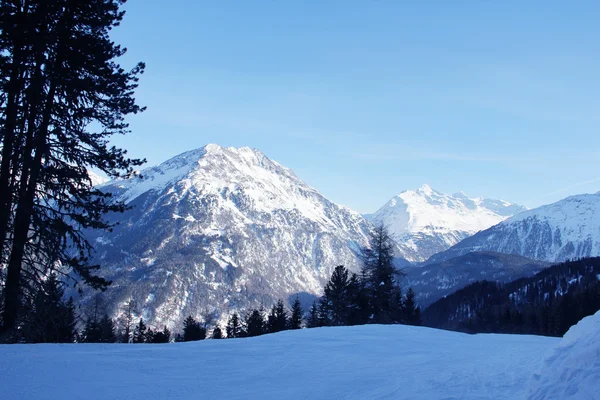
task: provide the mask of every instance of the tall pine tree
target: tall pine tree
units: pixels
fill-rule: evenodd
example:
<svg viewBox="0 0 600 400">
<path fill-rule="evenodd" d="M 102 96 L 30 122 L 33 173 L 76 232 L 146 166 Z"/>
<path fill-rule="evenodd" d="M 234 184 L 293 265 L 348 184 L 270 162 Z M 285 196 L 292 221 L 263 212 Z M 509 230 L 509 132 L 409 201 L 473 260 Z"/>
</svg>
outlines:
<svg viewBox="0 0 600 400">
<path fill-rule="evenodd" d="M 124 211 L 124 204 L 93 188 L 88 170 L 95 167 L 111 177 L 128 176 L 143 161 L 126 158 L 126 152 L 111 145 L 110 137 L 129 132 L 123 117 L 144 110 L 135 103 L 134 95 L 139 75 L 145 70 L 142 62 L 127 72 L 116 62 L 126 51 L 109 39 L 110 30 L 121 22 L 125 13 L 120 9 L 125 0 L 89 0 L 84 2 L 72 0 L 29 0 L 25 1 L 5 1 L 0 4 L 0 98 L 0 264 L 5 266 L 1 275 L 4 304 L 0 329 L 0 339 L 7 340 L 17 323 L 20 302 L 34 292 L 41 279 L 49 271 L 68 272 L 66 276 L 101 289 L 110 283 L 96 275 L 89 259 L 91 248 L 84 235 L 85 229 L 110 229 L 104 214 Z"/>
<path fill-rule="evenodd" d="M 393 263 L 394 257 L 394 243 L 387 229 L 383 224 L 375 227 L 370 236 L 369 241 L 369 246 L 362 249 L 360 256 L 362 263 L 361 277 L 363 281 L 363 285 L 368 295 L 370 311 L 370 322 L 377 323 L 398 323 L 397 317 L 399 305 L 397 301 L 395 301 L 398 288 L 398 278 L 402 275 L 395 267 Z"/>
<path fill-rule="evenodd" d="M 291 315 L 289 321 L 289 329 L 301 329 L 303 320 L 303 312 L 299 298 L 297 295 L 294 301 L 292 307 Z"/>
</svg>

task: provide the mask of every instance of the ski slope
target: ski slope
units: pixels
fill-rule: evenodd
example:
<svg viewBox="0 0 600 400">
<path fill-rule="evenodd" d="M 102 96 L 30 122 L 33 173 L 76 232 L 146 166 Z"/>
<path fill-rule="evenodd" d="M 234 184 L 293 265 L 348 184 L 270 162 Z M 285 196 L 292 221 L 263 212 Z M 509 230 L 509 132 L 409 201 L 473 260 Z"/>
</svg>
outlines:
<svg viewBox="0 0 600 400">
<path fill-rule="evenodd" d="M 0 345 L 0 384 L 3 399 L 125 399 L 129 400 L 174 399 L 303 399 L 525 399 L 529 395 L 542 399 L 550 385 L 560 385 L 560 367 L 548 364 L 547 356 L 557 361 L 556 352 L 564 354 L 561 339 L 518 335 L 470 335 L 418 327 L 373 325 L 356 327 L 322 328 L 286 332 L 254 338 L 151 345 L 94 344 L 56 345 Z M 591 328 L 599 332 L 585 343 L 589 350 L 590 341 L 595 343 L 591 350 L 596 357 L 588 357 L 570 373 L 571 379 L 590 365 L 598 370 L 600 314 Z M 598 375 L 588 374 L 581 382 L 587 389 L 579 388 L 585 399 L 594 398 L 594 385 L 598 386 Z M 571 337 L 566 351 L 574 351 L 580 338 L 590 336 L 583 332 Z"/>
</svg>

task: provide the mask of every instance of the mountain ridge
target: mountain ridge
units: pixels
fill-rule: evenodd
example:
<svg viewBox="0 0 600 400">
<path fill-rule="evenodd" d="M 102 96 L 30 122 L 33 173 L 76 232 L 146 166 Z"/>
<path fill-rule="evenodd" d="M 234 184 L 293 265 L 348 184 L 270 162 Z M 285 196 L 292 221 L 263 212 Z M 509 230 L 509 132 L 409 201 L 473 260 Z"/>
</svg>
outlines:
<svg viewBox="0 0 600 400">
<path fill-rule="evenodd" d="M 519 212 L 526 210 L 525 207 L 502 200 L 485 199 L 481 197 L 470 198 L 462 192 L 448 195 L 432 189 L 429 185 L 425 184 L 416 190 L 406 190 L 395 196 L 374 213 L 365 215 L 367 219 L 376 224 L 382 223 L 388 227 L 398 243 L 406 249 L 405 258 L 416 263 L 425 261 L 434 254 L 444 250 L 479 231 L 490 227 Z"/>
<path fill-rule="evenodd" d="M 572 259 L 596 256 L 600 256 L 600 192 L 593 194 L 583 194 L 571 196 L 553 203 L 522 212 L 486 230 L 477 233 L 443 252 L 436 254 L 426 261 L 426 264 L 445 260 L 474 251 L 492 251 L 510 254 L 516 254 L 533 259 L 551 262 L 560 262 Z"/>
</svg>

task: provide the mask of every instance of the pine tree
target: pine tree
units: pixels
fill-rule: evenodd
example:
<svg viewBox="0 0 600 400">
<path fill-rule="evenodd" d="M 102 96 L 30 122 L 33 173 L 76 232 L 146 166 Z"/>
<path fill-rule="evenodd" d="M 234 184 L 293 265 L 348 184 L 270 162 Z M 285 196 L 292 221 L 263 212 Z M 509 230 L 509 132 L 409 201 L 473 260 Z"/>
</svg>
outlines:
<svg viewBox="0 0 600 400">
<path fill-rule="evenodd" d="M 110 283 L 94 273 L 98 266 L 90 265 L 89 257 L 92 248 L 84 236 L 84 229 L 107 229 L 111 226 L 103 216 L 110 212 L 122 212 L 125 208 L 124 204 L 93 188 L 88 172 L 89 168 L 98 168 L 111 177 L 128 176 L 143 160 L 127 159 L 125 151 L 112 146 L 110 137 L 129 132 L 123 117 L 143 111 L 133 97 L 139 76 L 144 70 L 143 62 L 126 72 L 116 61 L 126 50 L 110 40 L 109 31 L 122 20 L 124 13 L 120 10 L 123 0 L 91 0 L 83 2 L 68 0 L 31 0 L 0 3 L 0 49 L 2 60 L 0 67 L 0 91 L 3 105 L 0 110 L 0 265 L 6 266 L 2 279 L 4 303 L 0 336 L 6 340 L 16 326 L 21 298 L 32 293 L 42 280 L 40 274 L 27 271 L 57 271 L 59 266 L 72 277 L 97 289 L 105 287 Z"/>
<path fill-rule="evenodd" d="M 152 334 L 151 343 L 169 343 L 171 335 L 171 333 L 169 329 L 165 326 L 162 331 L 157 331 Z"/>
<path fill-rule="evenodd" d="M 124 311 L 122 315 L 118 321 L 120 326 L 120 334 L 119 341 L 123 343 L 129 343 L 132 339 L 132 333 L 133 315 L 135 311 L 135 304 L 133 299 L 129 299 L 125 304 Z"/>
<path fill-rule="evenodd" d="M 206 338 L 206 329 L 201 326 L 200 322 L 196 321 L 190 314 L 184 321 L 183 337 L 183 341 L 187 342 L 188 341 L 193 341 L 202 340 Z"/>
<path fill-rule="evenodd" d="M 140 319 L 139 322 L 134 329 L 133 336 L 133 343 L 145 343 L 147 339 L 148 329 L 143 320 L 144 319 Z"/>
<path fill-rule="evenodd" d="M 318 308 L 316 300 L 311 306 L 308 317 L 307 322 L 307 327 L 309 328 L 313 328 L 321 326 L 319 323 L 319 315 Z"/>
<path fill-rule="evenodd" d="M 75 340 L 76 332 L 75 328 L 76 322 L 75 309 L 72 299 L 66 302 L 63 300 L 64 290 L 56 275 L 52 273 L 47 278 L 38 290 L 32 303 L 31 308 L 22 330 L 25 341 L 35 343 L 42 343 L 46 342 L 55 343 L 71 343 Z"/>
<path fill-rule="evenodd" d="M 394 294 L 396 290 L 398 277 L 402 274 L 395 267 L 393 263 L 394 255 L 394 243 L 386 227 L 382 225 L 378 225 L 371 233 L 369 240 L 369 247 L 361 249 L 360 257 L 362 262 L 362 278 L 364 287 L 368 294 L 369 298 L 369 304 L 372 317 L 370 322 L 379 323 L 388 323 L 401 322 L 394 319 L 398 312 L 398 304 L 394 300 Z"/>
<path fill-rule="evenodd" d="M 271 312 L 268 318 L 267 324 L 269 333 L 273 333 L 282 331 L 287 328 L 287 311 L 282 300 L 278 300 L 277 304 L 272 307 Z"/>
<path fill-rule="evenodd" d="M 411 325 L 422 325 L 420 314 L 420 307 L 417 306 L 415 300 L 415 293 L 411 286 L 407 291 L 403 305 L 403 313 L 404 323 Z"/>
<path fill-rule="evenodd" d="M 297 295 L 293 303 L 292 308 L 291 316 L 289 322 L 289 329 L 299 329 L 302 327 L 303 311 L 298 297 Z"/>
<path fill-rule="evenodd" d="M 236 338 L 241 337 L 242 331 L 242 329 L 240 321 L 238 314 L 234 312 L 230 317 L 227 324 L 226 329 L 227 338 Z"/>
<path fill-rule="evenodd" d="M 330 326 L 331 324 L 330 316 L 329 311 L 330 308 L 328 303 L 325 297 L 321 297 L 323 298 L 319 299 L 317 310 L 318 312 L 318 316 L 317 318 L 318 324 L 317 326 L 321 327 L 326 326 Z"/>
<path fill-rule="evenodd" d="M 212 335 L 212 339 L 223 339 L 223 335 L 220 327 L 218 326 L 216 326 L 213 330 Z"/>
<path fill-rule="evenodd" d="M 246 336 L 251 337 L 255 336 L 259 336 L 266 333 L 265 324 L 263 314 L 260 310 L 254 309 L 246 318 Z"/>
<path fill-rule="evenodd" d="M 351 276 L 349 272 L 345 267 L 340 265 L 335 268 L 329 281 L 325 286 L 323 299 L 330 324 L 338 326 L 348 324 L 351 308 L 352 307 L 350 294 Z"/>
</svg>

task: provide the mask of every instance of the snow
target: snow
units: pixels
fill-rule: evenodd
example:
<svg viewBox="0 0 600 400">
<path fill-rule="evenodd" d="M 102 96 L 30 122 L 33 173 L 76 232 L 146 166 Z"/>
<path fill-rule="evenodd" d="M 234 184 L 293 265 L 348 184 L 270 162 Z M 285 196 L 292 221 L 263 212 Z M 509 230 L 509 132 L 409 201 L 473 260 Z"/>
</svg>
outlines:
<svg viewBox="0 0 600 400">
<path fill-rule="evenodd" d="M 476 232 L 490 227 L 504 220 L 518 211 L 523 211 L 525 208 L 500 200 L 492 200 L 480 198 L 469 198 L 463 193 L 448 195 L 438 192 L 427 185 L 423 186 L 415 191 L 409 190 L 403 192 L 393 198 L 373 215 L 374 220 L 382 221 L 389 225 L 391 232 L 399 237 L 407 233 L 416 233 L 428 229 L 433 229 L 468 232 L 472 234 Z"/>
<path fill-rule="evenodd" d="M 457 245 L 447 252 L 433 256 L 431 262 L 437 262 L 474 251 L 490 251 L 520 255 L 532 259 L 553 262 L 560 262 L 571 259 L 600 256 L 600 193 L 571 196 L 557 202 L 520 213 L 492 227 Z"/>
<path fill-rule="evenodd" d="M 528 400 L 577 399 L 600 399 L 600 310 L 595 315 L 586 317 L 568 331 L 558 345 L 548 353 L 539 372 L 533 375 L 529 388 Z"/>
<path fill-rule="evenodd" d="M 559 343 L 560 339 L 519 335 L 470 335 L 418 327 L 369 325 L 355 327 L 321 328 L 287 332 L 247 339 L 209 340 L 193 343 L 175 343 L 160 345 L 87 344 L 67 345 L 0 345 L 0 371 L 3 399 L 124 399 L 130 400 L 219 398 L 228 399 L 389 399 L 524 399 L 532 372 L 541 362 L 542 355 Z"/>
<path fill-rule="evenodd" d="M 414 253 L 409 252 L 407 259 L 411 261 L 424 261 L 432 255 L 444 250 L 479 231 L 486 229 L 525 209 L 524 207 L 501 200 L 495 200 L 479 198 L 470 198 L 461 192 L 449 196 L 433 189 L 427 184 L 416 190 L 407 190 L 389 200 L 386 204 L 373 214 L 365 216 L 370 220 L 376 223 L 382 223 L 386 225 L 395 239 Z"/>
</svg>

